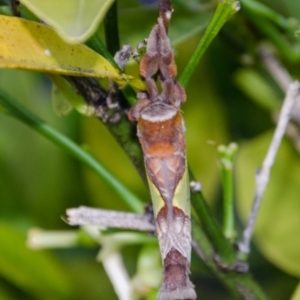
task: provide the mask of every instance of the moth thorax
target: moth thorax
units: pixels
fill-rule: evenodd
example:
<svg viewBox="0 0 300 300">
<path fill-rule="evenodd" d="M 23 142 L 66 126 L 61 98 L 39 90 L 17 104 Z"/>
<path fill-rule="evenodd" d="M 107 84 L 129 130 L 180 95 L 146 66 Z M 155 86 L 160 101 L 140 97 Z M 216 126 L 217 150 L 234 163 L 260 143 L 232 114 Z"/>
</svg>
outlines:
<svg viewBox="0 0 300 300">
<path fill-rule="evenodd" d="M 154 102 L 142 112 L 141 117 L 143 119 L 150 122 L 161 122 L 166 121 L 171 119 L 177 114 L 178 110 L 174 107 L 168 104 L 167 104 L 160 102 Z"/>
</svg>

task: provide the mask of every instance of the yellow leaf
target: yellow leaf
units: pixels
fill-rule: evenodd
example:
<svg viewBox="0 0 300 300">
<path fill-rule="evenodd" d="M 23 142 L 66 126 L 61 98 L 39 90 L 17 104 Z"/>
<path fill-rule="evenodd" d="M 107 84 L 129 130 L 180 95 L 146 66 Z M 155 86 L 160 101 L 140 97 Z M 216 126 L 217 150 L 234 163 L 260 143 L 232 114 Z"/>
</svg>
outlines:
<svg viewBox="0 0 300 300">
<path fill-rule="evenodd" d="M 23 69 L 74 76 L 83 76 L 105 78 L 112 80 L 122 85 L 128 83 L 137 88 L 141 88 L 144 84 L 139 80 L 126 74 L 122 74 L 103 57 L 84 45 L 80 44 L 68 44 L 61 39 L 54 30 L 47 26 L 39 23 L 14 17 L 0 16 L 0 68 L 12 68 Z"/>
</svg>

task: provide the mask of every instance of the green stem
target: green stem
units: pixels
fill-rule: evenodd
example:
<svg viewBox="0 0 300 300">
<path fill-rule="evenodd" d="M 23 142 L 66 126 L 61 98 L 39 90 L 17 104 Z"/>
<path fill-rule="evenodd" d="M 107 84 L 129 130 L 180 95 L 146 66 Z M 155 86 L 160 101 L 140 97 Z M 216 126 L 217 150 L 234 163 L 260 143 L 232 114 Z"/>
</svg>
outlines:
<svg viewBox="0 0 300 300">
<path fill-rule="evenodd" d="M 230 266 L 236 262 L 236 258 L 234 250 L 230 242 L 224 236 L 220 227 L 211 211 L 206 202 L 201 192 L 191 193 L 191 203 L 195 213 L 196 213 L 198 219 L 202 221 L 203 227 L 213 246 L 216 252 L 219 256 L 221 261 L 224 265 Z M 193 182 L 194 176 L 190 171 L 190 178 Z"/>
<path fill-rule="evenodd" d="M 65 150 L 84 164 L 105 180 L 132 210 L 139 213 L 143 212 L 143 204 L 137 197 L 112 175 L 109 171 L 105 169 L 97 159 L 88 152 L 83 149 L 71 140 L 37 117 L 23 107 L 18 104 L 2 91 L 0 91 L 0 103 L 8 113 L 28 125 L 48 139 Z"/>
<path fill-rule="evenodd" d="M 235 143 L 231 143 L 227 148 L 223 144 L 217 148 L 221 156 L 220 162 L 220 166 L 222 178 L 223 190 L 223 232 L 226 238 L 233 241 L 235 236 L 234 211 L 233 194 L 233 161 L 235 154 L 237 150 L 237 146 Z"/>
<path fill-rule="evenodd" d="M 192 227 L 193 237 L 194 245 L 194 249 L 198 255 L 208 267 L 213 274 L 219 279 L 228 290 L 231 295 L 231 299 L 240 300 L 250 300 L 254 299 L 265 300 L 267 299 L 260 287 L 252 278 L 250 274 L 244 273 L 239 273 L 235 271 L 222 271 L 216 263 L 214 259 L 215 255 L 215 251 L 210 242 L 207 238 L 205 234 L 202 230 L 198 222 L 192 217 Z"/>
<path fill-rule="evenodd" d="M 202 56 L 212 41 L 216 36 L 220 30 L 231 16 L 238 11 L 239 7 L 239 2 L 236 0 L 220 0 L 218 3 L 217 8 L 204 34 L 192 55 L 179 79 L 180 84 L 184 87 L 186 87 Z"/>
<path fill-rule="evenodd" d="M 108 51 L 114 56 L 116 52 L 120 50 L 119 32 L 118 27 L 117 5 L 117 1 L 114 1 L 107 13 L 104 22 L 105 34 L 106 44 Z"/>
<path fill-rule="evenodd" d="M 232 175 L 232 171 L 231 167 L 227 166 L 226 167 L 226 162 L 221 162 L 222 166 L 221 169 L 223 189 L 223 232 L 226 238 L 233 240 L 235 236 L 234 218 L 233 209 L 233 196 Z"/>
</svg>

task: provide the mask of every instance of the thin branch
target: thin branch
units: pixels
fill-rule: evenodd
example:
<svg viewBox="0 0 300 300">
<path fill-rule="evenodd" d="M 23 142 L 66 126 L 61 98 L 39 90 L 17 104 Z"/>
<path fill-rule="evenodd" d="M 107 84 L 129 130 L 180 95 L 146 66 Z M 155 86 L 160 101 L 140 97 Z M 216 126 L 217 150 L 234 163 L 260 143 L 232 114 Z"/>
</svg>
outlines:
<svg viewBox="0 0 300 300">
<path fill-rule="evenodd" d="M 243 232 L 242 238 L 238 245 L 241 255 L 245 254 L 247 255 L 250 251 L 250 243 L 259 209 L 262 201 L 262 198 L 269 180 L 270 171 L 274 163 L 275 158 L 285 132 L 289 121 L 291 116 L 291 112 L 297 97 L 299 96 L 300 90 L 300 85 L 298 81 L 294 81 L 294 82 L 290 84 L 280 113 L 279 119 L 272 141 L 270 145 L 266 156 L 263 162 L 262 168 L 257 172 L 256 177 L 256 188 L 252 208 L 245 228 Z"/>
<path fill-rule="evenodd" d="M 289 85 L 293 80 L 290 74 L 271 51 L 265 47 L 260 47 L 258 52 L 266 68 L 270 74 L 277 83 L 283 92 L 287 90 Z M 300 153 L 300 132 L 299 128 L 300 120 L 300 96 L 299 96 L 293 107 L 291 114 L 291 118 L 294 122 L 289 123 L 286 130 L 286 134 L 290 139 L 294 145 L 295 149 Z"/>
<path fill-rule="evenodd" d="M 70 225 L 94 225 L 112 228 L 119 228 L 136 230 L 152 232 L 155 232 L 155 226 L 153 218 L 153 214 L 149 213 L 141 214 L 121 212 L 110 210 L 98 209 L 81 206 L 82 207 L 67 209 L 67 223 Z"/>
<path fill-rule="evenodd" d="M 284 66 L 283 66 L 271 51 L 264 47 L 259 48 L 259 54 L 263 61 L 265 66 L 271 75 L 285 94 L 289 86 L 293 80 L 291 76 Z M 300 102 L 298 99 L 295 103 L 291 113 L 291 119 L 300 124 Z M 287 133 L 289 134 L 290 131 L 294 132 L 295 128 L 288 128 Z M 294 135 L 289 135 L 293 141 Z M 293 124 L 289 124 L 289 127 L 293 127 Z M 299 144 L 299 140 L 295 142 Z"/>
<path fill-rule="evenodd" d="M 287 91 L 288 88 L 291 82 L 293 81 L 292 78 L 286 69 L 280 64 L 279 60 L 275 57 L 273 53 L 265 47 L 261 47 L 258 49 L 258 53 L 262 59 L 265 66 L 271 75 L 278 84 L 280 88 L 281 88 L 283 92 Z"/>
<path fill-rule="evenodd" d="M 64 231 L 60 230 L 51 231 L 38 228 L 31 228 L 27 235 L 27 239 L 26 243 L 28 248 L 36 250 L 42 249 L 59 248 L 68 248 L 76 246 L 78 243 L 78 232 L 73 230 Z"/>
<path fill-rule="evenodd" d="M 244 300 L 258 299 L 262 300 L 266 298 L 258 285 L 254 282 L 249 274 L 245 273 L 239 268 L 240 262 L 227 267 L 223 262 L 217 263 L 215 259 L 215 250 L 211 243 L 206 236 L 198 222 L 192 217 L 192 222 L 193 238 L 192 245 L 196 253 L 205 263 L 209 268 L 223 283 L 228 289 L 234 298 Z M 70 225 L 92 225 L 131 229 L 152 232 L 155 228 L 153 221 L 153 212 L 147 212 L 143 215 L 139 214 L 118 212 L 84 207 L 76 208 L 68 209 L 67 212 L 68 221 Z M 191 183 L 194 193 L 198 193 L 200 185 L 196 182 Z M 103 248 L 101 252 L 102 256 L 106 256 L 107 251 Z M 113 241 L 109 240 L 107 245 L 112 245 Z M 234 253 L 234 249 L 230 246 L 232 253 Z M 229 246 L 230 244 L 225 238 L 225 241 Z M 109 249 L 108 253 L 112 252 Z"/>
<path fill-rule="evenodd" d="M 117 295 L 119 300 L 132 300 L 131 282 L 130 278 L 128 274 L 121 255 L 119 251 L 115 251 L 110 253 L 101 259 L 104 268 L 110 280 Z"/>
</svg>

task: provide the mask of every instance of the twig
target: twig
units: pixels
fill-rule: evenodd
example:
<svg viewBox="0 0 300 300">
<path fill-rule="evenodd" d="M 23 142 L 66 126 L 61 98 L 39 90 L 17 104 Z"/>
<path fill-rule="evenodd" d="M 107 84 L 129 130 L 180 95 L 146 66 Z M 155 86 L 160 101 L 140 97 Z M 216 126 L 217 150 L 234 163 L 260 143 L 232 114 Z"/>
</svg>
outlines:
<svg viewBox="0 0 300 300">
<path fill-rule="evenodd" d="M 244 230 L 241 241 L 237 244 L 241 255 L 245 254 L 247 255 L 250 251 L 250 243 L 255 223 L 261 203 L 263 195 L 269 180 L 270 172 L 272 166 L 274 162 L 278 149 L 280 145 L 285 132 L 289 121 L 291 116 L 291 112 L 296 99 L 298 97 L 300 90 L 300 84 L 298 81 L 294 81 L 294 82 L 290 84 L 281 110 L 278 123 L 270 146 L 269 147 L 267 154 L 263 162 L 262 168 L 257 172 L 256 177 L 256 188 L 252 208 L 249 216 L 248 221 Z"/>
<path fill-rule="evenodd" d="M 284 93 L 288 88 L 289 84 L 292 83 L 293 79 L 289 73 L 285 68 L 279 61 L 272 52 L 265 47 L 261 47 L 259 50 L 259 54 L 261 57 L 266 68 L 282 90 Z M 286 132 L 287 135 L 290 139 L 294 145 L 295 149 L 300 153 L 300 135 L 299 128 L 295 123 L 290 122 L 287 127 Z M 291 114 L 291 120 L 292 120 L 300 125 L 300 95 L 294 105 Z"/>
<path fill-rule="evenodd" d="M 265 47 L 260 47 L 258 51 L 258 53 L 262 59 L 265 66 L 271 75 L 278 84 L 282 90 L 283 91 L 285 92 L 288 88 L 291 82 L 293 81 L 292 78 L 286 69 L 282 66 L 278 60 L 273 54 L 272 52 Z"/>
<path fill-rule="evenodd" d="M 77 208 L 71 208 L 67 210 L 67 223 L 70 225 L 96 225 L 113 228 L 120 228 L 138 230 L 142 231 L 155 232 L 155 226 L 152 214 L 148 213 L 142 214 L 119 212 L 110 210 L 98 209 L 82 206 Z"/>
<path fill-rule="evenodd" d="M 78 232 L 71 230 L 64 231 L 60 230 L 51 231 L 38 228 L 31 228 L 28 232 L 27 239 L 26 243 L 28 248 L 36 250 L 42 249 L 59 248 L 68 248 L 77 245 L 78 241 Z"/>
<path fill-rule="evenodd" d="M 105 270 L 112 284 L 117 295 L 119 300 L 128 300 L 132 299 L 131 294 L 132 294 L 131 287 L 131 283 L 130 278 L 127 272 L 120 252 L 116 251 L 110 253 L 100 260 L 103 264 Z"/>
</svg>

